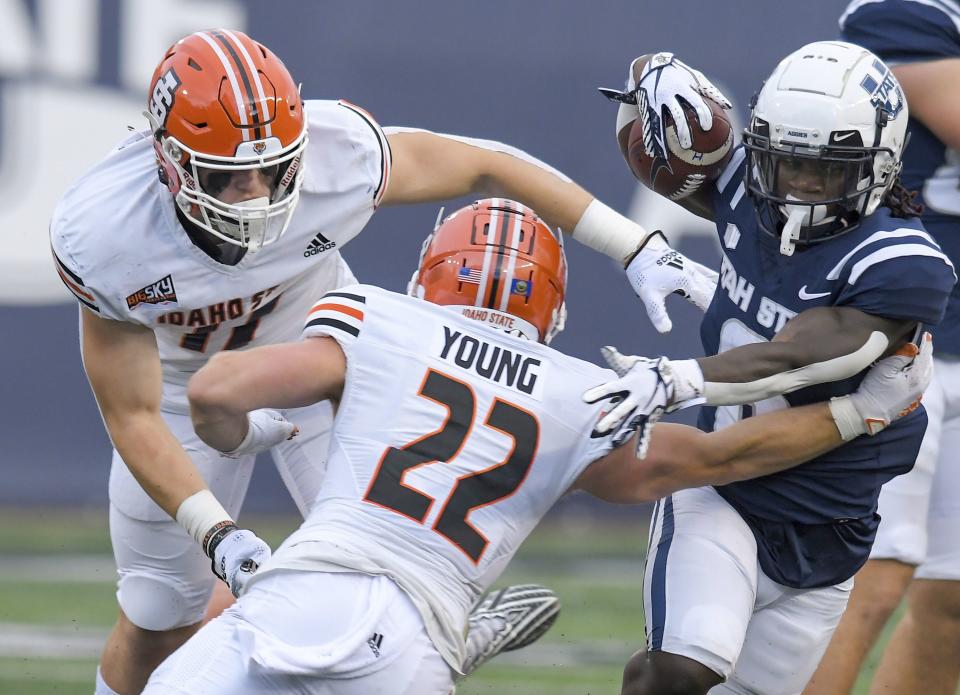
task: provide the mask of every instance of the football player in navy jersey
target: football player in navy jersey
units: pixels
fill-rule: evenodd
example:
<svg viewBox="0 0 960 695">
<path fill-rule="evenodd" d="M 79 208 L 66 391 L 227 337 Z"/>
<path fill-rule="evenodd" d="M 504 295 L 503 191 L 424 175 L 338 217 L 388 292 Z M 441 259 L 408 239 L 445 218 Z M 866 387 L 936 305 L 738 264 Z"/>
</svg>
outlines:
<svg viewBox="0 0 960 695">
<path fill-rule="evenodd" d="M 882 521 L 868 562 L 858 574 L 850 605 L 807 693 L 849 693 L 865 658 L 892 613 L 906 594 L 908 609 L 893 634 L 876 673 L 871 693 L 955 693 L 960 679 L 960 515 L 960 464 L 954 456 L 960 441 L 960 289 L 954 287 L 944 321 L 936 329 L 937 347 L 936 378 L 924 398 L 929 424 L 913 471 L 885 485 L 878 501 Z M 925 228 L 956 264 L 960 255 L 960 9 L 955 0 L 887 0 L 867 2 L 858 0 L 850 3 L 839 21 L 843 39 L 872 50 L 891 66 L 910 105 L 910 143 L 904 155 L 902 178 L 908 188 L 917 190 L 924 209 L 922 218 Z"/>
<path fill-rule="evenodd" d="M 716 223 L 723 253 L 720 284 L 700 329 L 707 358 L 668 362 L 626 357 L 609 350 L 607 359 L 622 377 L 599 391 L 628 393 L 614 414 L 629 417 L 703 402 L 699 426 L 711 431 L 755 414 L 840 396 L 855 388 L 868 365 L 913 335 L 920 324 L 939 324 L 956 278 L 951 262 L 921 224 L 899 177 L 909 114 L 900 86 L 886 65 L 868 50 L 842 42 L 817 42 L 790 54 L 778 65 L 755 99 L 743 143 L 719 177 L 679 203 Z M 656 506 L 644 582 L 647 650 L 632 657 L 624 672 L 624 693 L 800 693 L 813 673 L 844 610 L 855 573 L 867 559 L 879 523 L 877 500 L 883 483 L 911 469 L 927 423 L 921 409 L 869 440 L 855 441 L 794 469 L 754 480 L 678 492 Z M 703 77 L 669 54 L 658 54 L 632 68 L 627 90 L 638 92 L 635 105 L 621 102 L 617 134 L 626 157 L 626 130 L 638 116 L 644 125 L 685 101 L 711 95 Z M 661 402 L 644 402 L 632 396 L 654 381 L 663 385 Z"/>
</svg>

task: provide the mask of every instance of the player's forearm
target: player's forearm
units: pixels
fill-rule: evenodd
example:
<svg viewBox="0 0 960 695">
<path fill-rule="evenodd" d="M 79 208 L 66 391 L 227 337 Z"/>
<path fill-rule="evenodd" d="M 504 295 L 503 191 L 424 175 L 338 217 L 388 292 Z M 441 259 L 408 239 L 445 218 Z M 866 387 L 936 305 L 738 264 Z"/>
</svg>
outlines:
<svg viewBox="0 0 960 695">
<path fill-rule="evenodd" d="M 826 402 L 788 409 L 749 418 L 705 436 L 703 449 L 706 477 L 710 479 L 705 484 L 720 485 L 732 482 L 776 473 L 817 457 L 844 444 L 830 409 Z"/>
<path fill-rule="evenodd" d="M 793 343 L 785 343 L 763 342 L 734 348 L 714 356 L 695 359 L 707 382 L 747 382 L 799 368 L 804 366 L 812 361 L 810 352 L 805 350 L 804 346 Z"/>
<path fill-rule="evenodd" d="M 566 232 L 572 233 L 592 200 L 593 196 L 576 183 L 561 178 L 549 171 L 534 164 L 504 153 L 496 153 L 489 156 L 489 167 L 476 182 L 477 188 L 472 193 L 495 195 L 517 200 L 534 209 L 544 220 Z"/>
<path fill-rule="evenodd" d="M 810 341 L 773 341 L 741 346 L 711 357 L 671 362 L 677 386 L 678 401 L 689 401 L 696 397 L 710 405 L 728 405 L 754 402 L 795 391 L 810 385 L 847 379 L 862 371 L 882 355 L 889 345 L 889 339 L 882 332 L 874 331 L 864 339 L 826 341 L 821 338 L 817 347 Z"/>
<path fill-rule="evenodd" d="M 196 492 L 206 488 L 206 484 L 180 443 L 176 439 L 158 413 L 144 413 L 112 417 L 105 413 L 105 421 L 113 443 L 128 468 L 144 490 L 161 508 L 174 518 L 181 503 Z"/>
<path fill-rule="evenodd" d="M 637 479 L 636 494 L 638 499 L 645 495 L 657 499 L 682 489 L 721 484 L 772 474 L 792 467 L 823 454 L 840 445 L 843 441 L 828 405 L 822 403 L 778 411 L 744 420 L 715 432 L 707 433 L 684 425 L 659 424 L 655 427 L 647 460 L 636 464 L 645 474 Z"/>
</svg>

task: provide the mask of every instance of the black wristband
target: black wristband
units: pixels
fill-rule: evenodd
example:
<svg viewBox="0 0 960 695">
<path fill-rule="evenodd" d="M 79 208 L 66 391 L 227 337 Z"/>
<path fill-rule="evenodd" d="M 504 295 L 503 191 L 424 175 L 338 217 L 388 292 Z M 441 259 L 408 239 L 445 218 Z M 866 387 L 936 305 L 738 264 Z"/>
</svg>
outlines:
<svg viewBox="0 0 960 695">
<path fill-rule="evenodd" d="M 629 256 L 624 265 L 625 269 L 645 247 L 650 240 L 655 236 L 660 236 L 666 244 L 670 244 L 664 233 L 660 230 L 655 230 L 647 235 L 644 240 L 636 250 Z"/>
<path fill-rule="evenodd" d="M 206 534 L 203 541 L 203 549 L 208 558 L 213 559 L 215 549 L 224 538 L 234 531 L 239 530 L 239 527 L 231 520 L 225 520 L 212 527 Z"/>
</svg>

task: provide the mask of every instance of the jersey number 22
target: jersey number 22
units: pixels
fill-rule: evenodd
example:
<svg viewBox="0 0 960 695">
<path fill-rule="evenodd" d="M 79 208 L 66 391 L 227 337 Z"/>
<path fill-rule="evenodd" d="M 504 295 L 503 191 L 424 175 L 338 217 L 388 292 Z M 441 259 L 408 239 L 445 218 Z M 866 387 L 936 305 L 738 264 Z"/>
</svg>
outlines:
<svg viewBox="0 0 960 695">
<path fill-rule="evenodd" d="M 472 390 L 467 384 L 430 368 L 417 395 L 448 408 L 448 416 L 440 428 L 400 448 L 390 447 L 384 453 L 367 490 L 364 500 L 398 512 L 422 525 L 435 499 L 403 483 L 403 476 L 411 470 L 430 463 L 450 463 L 462 450 L 475 423 L 476 401 Z M 524 480 L 534 460 L 539 438 L 539 422 L 533 414 L 501 399 L 495 399 L 482 424 L 512 438 L 514 444 L 507 458 L 482 470 L 459 477 L 433 525 L 433 530 L 447 538 L 475 563 L 479 561 L 489 541 L 466 519 L 472 510 L 494 503 L 512 494 Z"/>
</svg>

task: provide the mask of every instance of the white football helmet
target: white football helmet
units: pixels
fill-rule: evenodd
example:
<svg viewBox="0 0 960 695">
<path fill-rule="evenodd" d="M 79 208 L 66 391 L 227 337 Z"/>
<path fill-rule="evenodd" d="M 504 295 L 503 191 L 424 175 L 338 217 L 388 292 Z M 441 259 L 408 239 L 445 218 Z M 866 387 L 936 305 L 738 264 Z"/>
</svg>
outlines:
<svg viewBox="0 0 960 695">
<path fill-rule="evenodd" d="M 748 130 L 743 133 L 747 159 L 746 181 L 748 194 L 753 198 L 761 229 L 781 239 L 780 251 L 791 256 L 796 244 L 813 244 L 855 229 L 862 218 L 873 213 L 899 176 L 909 113 L 900 85 L 888 67 L 870 51 L 856 45 L 835 41 L 822 41 L 806 45 L 783 59 L 754 98 Z"/>
</svg>

